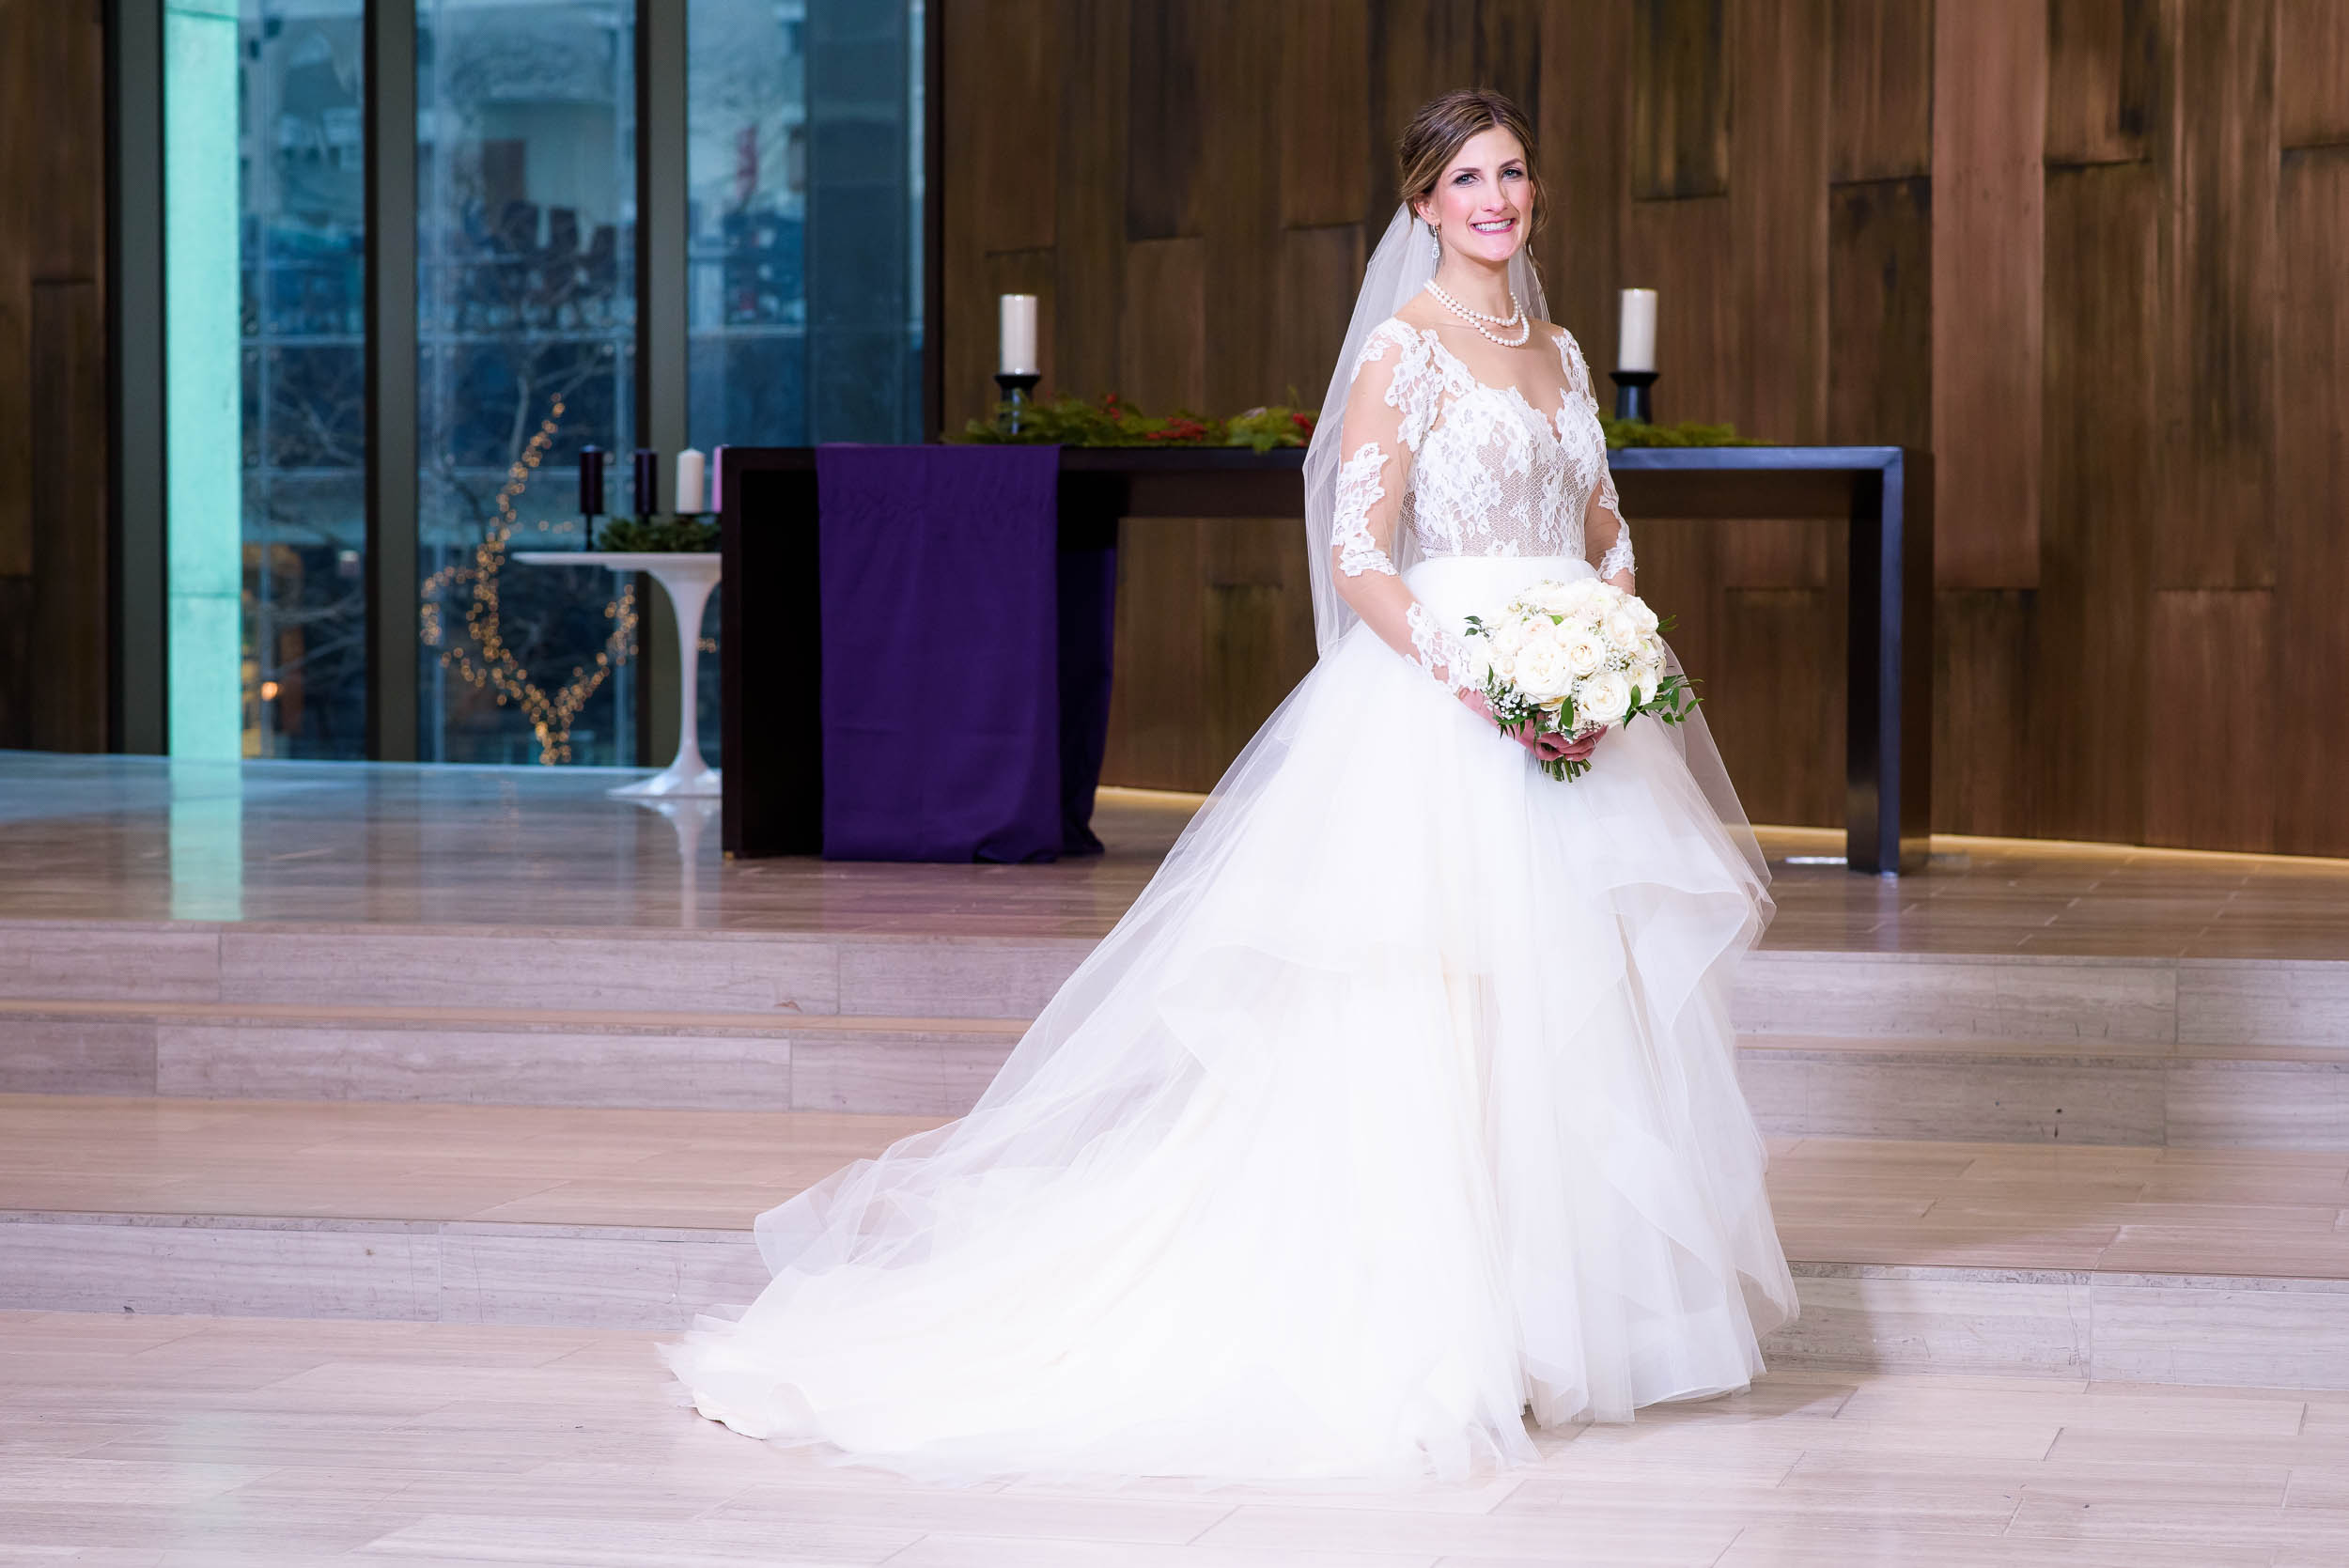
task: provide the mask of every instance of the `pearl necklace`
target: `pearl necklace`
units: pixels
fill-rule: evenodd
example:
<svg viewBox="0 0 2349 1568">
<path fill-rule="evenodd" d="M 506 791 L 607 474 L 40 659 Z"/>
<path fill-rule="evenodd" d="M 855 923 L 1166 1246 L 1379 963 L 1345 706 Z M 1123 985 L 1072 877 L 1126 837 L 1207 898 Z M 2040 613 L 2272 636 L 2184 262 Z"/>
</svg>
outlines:
<svg viewBox="0 0 2349 1568">
<path fill-rule="evenodd" d="M 1487 339 L 1501 346 L 1514 348 L 1523 346 L 1530 338 L 1531 323 L 1513 289 L 1509 292 L 1513 311 L 1506 317 L 1490 316 L 1469 308 L 1455 299 L 1431 278 L 1425 287 L 1438 300 Z M 1496 326 L 1505 329 L 1513 327 L 1518 330 L 1515 339 L 1504 337 L 1491 329 Z"/>
</svg>

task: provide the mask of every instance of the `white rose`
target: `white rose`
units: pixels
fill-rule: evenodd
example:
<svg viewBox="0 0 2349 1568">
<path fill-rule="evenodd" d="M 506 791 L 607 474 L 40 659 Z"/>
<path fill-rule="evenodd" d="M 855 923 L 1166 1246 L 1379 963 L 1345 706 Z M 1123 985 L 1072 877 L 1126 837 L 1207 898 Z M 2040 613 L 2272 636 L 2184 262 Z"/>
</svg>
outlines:
<svg viewBox="0 0 2349 1568">
<path fill-rule="evenodd" d="M 1663 661 L 1658 658 L 1652 660 L 1641 660 L 1634 663 L 1629 673 L 1629 679 L 1641 693 L 1642 700 L 1654 699 L 1664 675 Z"/>
<path fill-rule="evenodd" d="M 1532 644 L 1517 656 L 1510 680 L 1516 689 L 1536 702 L 1547 702 L 1558 698 L 1570 687 L 1572 677 L 1560 657 L 1555 645 L 1547 642 Z"/>
<path fill-rule="evenodd" d="M 1627 656 L 1637 655 L 1643 631 L 1626 607 L 1619 607 L 1608 614 L 1603 624 L 1607 641 L 1615 651 Z"/>
<path fill-rule="evenodd" d="M 1607 662 L 1608 650 L 1604 642 L 1592 629 L 1581 627 L 1563 629 L 1566 633 L 1559 644 L 1560 655 L 1568 672 L 1577 678 L 1591 676 Z"/>
<path fill-rule="evenodd" d="M 1641 634 L 1654 634 L 1661 624 L 1657 614 L 1644 601 L 1635 597 L 1627 598 L 1626 609 L 1632 615 Z"/>
<path fill-rule="evenodd" d="M 1581 682 L 1577 693 L 1578 717 L 1585 725 L 1613 725 L 1622 722 L 1629 708 L 1629 683 L 1621 672 L 1607 669 Z"/>
<path fill-rule="evenodd" d="M 1581 579 L 1563 585 L 1559 595 L 1557 608 L 1559 613 L 1578 616 L 1590 614 L 1598 604 L 1597 593 L 1604 586 L 1592 579 Z"/>
<path fill-rule="evenodd" d="M 1535 584 L 1522 595 L 1518 602 L 1531 611 L 1546 613 L 1561 613 L 1566 607 L 1566 585 L 1556 582 L 1544 582 Z"/>
</svg>

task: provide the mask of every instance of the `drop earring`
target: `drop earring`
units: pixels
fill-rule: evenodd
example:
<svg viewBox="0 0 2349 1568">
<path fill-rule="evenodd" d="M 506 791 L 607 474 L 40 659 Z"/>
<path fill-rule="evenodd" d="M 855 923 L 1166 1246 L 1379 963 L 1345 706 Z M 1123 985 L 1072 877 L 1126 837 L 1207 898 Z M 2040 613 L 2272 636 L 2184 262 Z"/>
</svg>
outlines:
<svg viewBox="0 0 2349 1568">
<path fill-rule="evenodd" d="M 1443 253 L 1439 231 L 1433 223 L 1427 223 L 1426 226 L 1430 237 L 1433 257 L 1439 267 Z"/>
</svg>

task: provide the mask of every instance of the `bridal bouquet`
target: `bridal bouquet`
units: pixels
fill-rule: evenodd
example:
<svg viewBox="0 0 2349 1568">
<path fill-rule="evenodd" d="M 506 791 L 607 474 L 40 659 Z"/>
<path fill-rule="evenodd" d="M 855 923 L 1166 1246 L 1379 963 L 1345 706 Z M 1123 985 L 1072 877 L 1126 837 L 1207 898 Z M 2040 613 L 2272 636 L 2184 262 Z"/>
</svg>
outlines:
<svg viewBox="0 0 2349 1568">
<path fill-rule="evenodd" d="M 1481 687 L 1504 735 L 1532 721 L 1542 729 L 1576 737 L 1650 714 L 1666 723 L 1683 722 L 1699 701 L 1683 674 L 1667 674 L 1662 632 L 1669 629 L 1643 601 L 1602 580 L 1545 581 L 1527 587 L 1494 618 L 1470 617 L 1466 624 L 1471 650 L 1481 660 Z M 1554 779 L 1572 780 L 1589 768 L 1589 762 L 1560 759 L 1539 764 Z"/>
</svg>

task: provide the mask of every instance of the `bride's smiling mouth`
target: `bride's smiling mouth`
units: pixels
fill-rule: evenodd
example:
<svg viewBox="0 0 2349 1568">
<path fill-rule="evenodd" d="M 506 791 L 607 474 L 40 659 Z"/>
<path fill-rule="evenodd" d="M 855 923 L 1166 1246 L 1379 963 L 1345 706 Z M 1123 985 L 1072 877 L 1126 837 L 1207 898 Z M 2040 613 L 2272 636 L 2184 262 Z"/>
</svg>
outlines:
<svg viewBox="0 0 2349 1568">
<path fill-rule="evenodd" d="M 1495 235 L 1510 232 L 1516 225 L 1517 220 L 1514 217 L 1494 220 L 1474 222 L 1470 225 L 1479 234 Z"/>
</svg>

